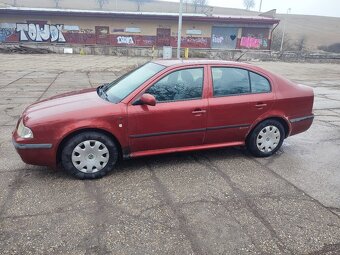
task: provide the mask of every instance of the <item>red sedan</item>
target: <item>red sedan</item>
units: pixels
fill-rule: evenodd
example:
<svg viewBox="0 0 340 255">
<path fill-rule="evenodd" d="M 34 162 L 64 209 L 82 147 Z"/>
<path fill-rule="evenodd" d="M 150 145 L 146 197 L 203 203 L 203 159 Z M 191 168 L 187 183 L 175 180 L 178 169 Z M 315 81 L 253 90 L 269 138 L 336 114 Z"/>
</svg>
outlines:
<svg viewBox="0 0 340 255">
<path fill-rule="evenodd" d="M 314 121 L 313 108 L 314 94 L 311 88 L 296 84 L 280 76 L 248 64 L 235 62 L 200 60 L 183 61 L 177 60 L 160 60 L 147 63 L 111 83 L 92 89 L 69 93 L 43 100 L 28 107 L 22 115 L 13 134 L 13 143 L 24 162 L 35 165 L 56 166 L 60 163 L 71 174 L 82 179 L 102 177 L 113 169 L 118 159 L 185 151 L 234 146 L 246 146 L 253 155 L 260 157 L 270 156 L 280 148 L 285 138 L 306 131 Z"/>
</svg>

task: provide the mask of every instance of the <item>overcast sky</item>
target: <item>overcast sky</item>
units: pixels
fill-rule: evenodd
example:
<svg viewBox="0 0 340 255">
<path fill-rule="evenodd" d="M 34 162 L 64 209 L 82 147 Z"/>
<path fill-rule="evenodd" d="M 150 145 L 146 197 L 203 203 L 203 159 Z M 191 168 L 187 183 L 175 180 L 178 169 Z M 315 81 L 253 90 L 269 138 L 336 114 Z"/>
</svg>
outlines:
<svg viewBox="0 0 340 255">
<path fill-rule="evenodd" d="M 329 16 L 340 17 L 340 0 L 262 0 L 262 11 L 265 11 L 273 9 L 277 9 L 278 13 L 286 13 L 288 8 L 291 8 L 291 14 L 305 14 L 314 15 Z M 243 4 L 243 0 L 208 0 L 209 5 L 215 6 L 219 6 L 235 8 L 244 8 Z M 256 4 L 256 8 L 254 10 L 258 11 L 259 9 L 260 0 L 255 0 Z M 175 2 L 179 2 L 179 0 L 169 0 Z"/>
</svg>

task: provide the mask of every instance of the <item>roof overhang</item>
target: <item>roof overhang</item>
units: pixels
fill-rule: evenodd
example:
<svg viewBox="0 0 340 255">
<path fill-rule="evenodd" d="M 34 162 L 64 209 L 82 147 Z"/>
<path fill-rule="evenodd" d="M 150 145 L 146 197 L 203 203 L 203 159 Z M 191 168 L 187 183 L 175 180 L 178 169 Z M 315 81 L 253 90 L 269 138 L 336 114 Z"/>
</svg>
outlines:
<svg viewBox="0 0 340 255">
<path fill-rule="evenodd" d="M 93 17 L 97 17 L 135 19 L 148 19 L 155 20 L 153 19 L 168 20 L 178 20 L 178 13 L 140 12 L 121 12 L 109 11 L 87 10 L 65 9 L 41 8 L 12 7 L 6 7 L 4 8 L 0 8 L 0 14 L 21 15 L 36 15 L 59 16 L 64 16 Z M 281 22 L 278 19 L 260 16 L 244 16 L 222 15 L 216 15 L 208 16 L 204 14 L 198 14 L 184 13 L 183 16 L 183 20 L 188 21 L 210 22 L 219 23 L 233 23 L 262 24 L 273 25 Z"/>
</svg>

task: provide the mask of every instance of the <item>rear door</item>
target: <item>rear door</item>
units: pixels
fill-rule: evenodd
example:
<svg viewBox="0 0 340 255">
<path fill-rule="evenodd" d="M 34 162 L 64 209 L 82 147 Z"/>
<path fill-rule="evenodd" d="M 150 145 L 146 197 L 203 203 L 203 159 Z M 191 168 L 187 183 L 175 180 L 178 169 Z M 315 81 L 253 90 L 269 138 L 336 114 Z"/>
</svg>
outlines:
<svg viewBox="0 0 340 255">
<path fill-rule="evenodd" d="M 157 101 L 156 106 L 136 105 L 132 104 L 128 106 L 129 137 L 131 153 L 149 150 L 155 150 L 202 145 L 206 128 L 207 109 L 208 103 L 205 90 L 207 81 L 206 75 L 207 69 L 203 66 L 196 66 L 183 69 L 177 69 L 169 72 L 162 77 L 147 89 L 145 92 L 154 95 Z"/>
<path fill-rule="evenodd" d="M 209 109 L 207 121 L 207 132 L 204 143 L 208 144 L 234 142 L 243 142 L 250 127 L 259 117 L 269 111 L 274 101 L 274 95 L 271 90 L 269 81 L 264 77 L 245 69 L 225 66 L 211 66 L 211 92 L 209 100 Z"/>
</svg>

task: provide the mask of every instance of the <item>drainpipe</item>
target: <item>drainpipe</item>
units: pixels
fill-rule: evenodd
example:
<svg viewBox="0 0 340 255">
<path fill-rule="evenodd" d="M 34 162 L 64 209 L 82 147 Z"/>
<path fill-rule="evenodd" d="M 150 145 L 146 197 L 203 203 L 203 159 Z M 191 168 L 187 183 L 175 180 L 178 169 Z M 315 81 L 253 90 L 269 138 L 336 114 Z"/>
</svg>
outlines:
<svg viewBox="0 0 340 255">
<path fill-rule="evenodd" d="M 271 38 L 269 50 L 271 50 L 272 43 L 273 35 L 274 30 L 278 27 L 279 23 L 277 23 L 275 27 L 271 30 L 271 34 L 270 38 Z"/>
</svg>

